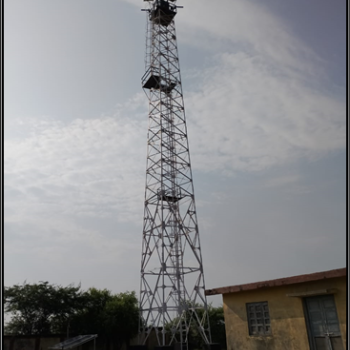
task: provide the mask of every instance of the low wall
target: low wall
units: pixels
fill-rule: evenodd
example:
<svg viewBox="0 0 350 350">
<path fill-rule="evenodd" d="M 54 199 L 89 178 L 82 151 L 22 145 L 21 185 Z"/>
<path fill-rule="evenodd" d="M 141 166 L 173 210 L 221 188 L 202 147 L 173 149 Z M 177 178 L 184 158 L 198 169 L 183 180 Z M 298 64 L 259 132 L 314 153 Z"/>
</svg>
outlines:
<svg viewBox="0 0 350 350">
<path fill-rule="evenodd" d="M 60 335 L 44 336 L 38 337 L 40 336 L 19 336 L 3 335 L 3 350 L 46 350 L 50 347 L 58 343 L 59 343 L 65 339 L 65 337 Z"/>
<path fill-rule="evenodd" d="M 67 339 L 65 335 L 51 335 L 45 336 L 29 335 L 25 336 L 17 335 L 3 335 L 3 350 L 48 350 L 48 348 L 53 346 Z M 96 350 L 127 350 L 128 348 L 128 344 L 123 344 L 122 348 L 120 349 L 117 344 L 113 343 L 113 341 L 108 340 L 103 337 L 96 337 Z M 75 350 L 94 350 L 94 340 L 92 340 L 73 349 Z M 151 334 L 150 338 L 148 339 L 147 344 L 148 349 L 152 349 L 157 345 L 157 341 L 155 335 Z M 137 337 L 130 341 L 130 345 L 135 345 L 139 342 Z M 76 335 L 71 335 L 70 338 L 75 336 Z"/>
</svg>

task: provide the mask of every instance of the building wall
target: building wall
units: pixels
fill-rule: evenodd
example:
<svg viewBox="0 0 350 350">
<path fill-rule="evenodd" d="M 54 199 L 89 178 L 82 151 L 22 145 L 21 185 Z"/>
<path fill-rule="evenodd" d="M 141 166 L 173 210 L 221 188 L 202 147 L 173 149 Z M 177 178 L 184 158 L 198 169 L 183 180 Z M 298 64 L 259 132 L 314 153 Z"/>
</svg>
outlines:
<svg viewBox="0 0 350 350">
<path fill-rule="evenodd" d="M 309 344 L 302 297 L 297 297 L 287 296 L 287 294 L 296 294 L 305 293 L 305 296 L 310 296 L 310 293 L 326 289 L 336 289 L 334 296 L 343 341 L 344 349 L 346 348 L 346 278 L 342 277 L 278 287 L 271 287 L 264 289 L 260 289 L 224 294 L 223 298 L 225 321 L 227 340 L 227 350 L 288 350 L 305 350 L 310 349 Z M 257 302 L 262 302 L 267 300 L 269 308 L 272 336 L 249 336 L 246 306 L 246 303 Z"/>
</svg>

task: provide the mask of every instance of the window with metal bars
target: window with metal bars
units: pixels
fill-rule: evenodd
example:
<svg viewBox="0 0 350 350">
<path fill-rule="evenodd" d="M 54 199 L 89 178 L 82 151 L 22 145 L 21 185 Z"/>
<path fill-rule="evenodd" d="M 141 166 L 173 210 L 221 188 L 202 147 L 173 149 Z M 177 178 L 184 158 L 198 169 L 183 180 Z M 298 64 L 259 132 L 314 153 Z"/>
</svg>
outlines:
<svg viewBox="0 0 350 350">
<path fill-rule="evenodd" d="M 271 335 L 271 328 L 269 311 L 267 302 L 259 302 L 255 303 L 246 303 L 247 311 L 247 316 L 249 332 L 249 335 L 260 336 Z"/>
</svg>

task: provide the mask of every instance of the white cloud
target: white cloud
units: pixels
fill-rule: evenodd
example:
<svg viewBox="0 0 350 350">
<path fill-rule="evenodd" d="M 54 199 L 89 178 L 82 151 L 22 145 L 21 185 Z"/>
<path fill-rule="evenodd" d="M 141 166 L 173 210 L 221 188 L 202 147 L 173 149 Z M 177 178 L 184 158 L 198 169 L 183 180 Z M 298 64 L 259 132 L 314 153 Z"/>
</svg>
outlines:
<svg viewBox="0 0 350 350">
<path fill-rule="evenodd" d="M 269 187 L 278 187 L 282 186 L 282 187 L 291 185 L 299 181 L 300 177 L 299 175 L 295 175 L 289 174 L 291 175 L 277 177 L 271 178 L 266 181 L 266 186 Z"/>
<path fill-rule="evenodd" d="M 83 120 L 78 119 L 70 123 L 46 120 L 23 120 L 22 123 L 27 123 L 30 130 L 29 136 L 23 139 L 11 139 L 5 141 L 5 185 L 8 195 L 6 199 L 6 222 L 17 221 L 22 214 L 27 217 L 22 220 L 26 220 L 34 213 L 53 212 L 79 216 L 102 217 L 118 215 L 119 220 L 132 220 L 135 216 L 135 208 L 139 207 L 142 202 L 144 166 L 145 167 L 147 116 L 140 120 L 134 107 L 127 109 L 133 113 L 133 118 L 123 116 L 125 109 L 120 108 L 115 116 Z M 21 203 L 16 210 L 12 210 L 17 202 Z"/>
<path fill-rule="evenodd" d="M 225 174 L 230 174 L 235 171 L 256 171 L 295 161 L 301 158 L 316 159 L 345 148 L 345 103 L 331 94 L 331 84 L 327 76 L 326 65 L 314 52 L 299 39 L 293 36 L 287 25 L 261 4 L 253 1 L 225 0 L 219 3 L 195 0 L 185 5 L 185 10 L 180 9 L 177 17 L 179 45 L 185 44 L 206 48 L 208 56 L 205 66 L 184 73 L 183 86 L 190 86 L 189 91 L 185 91 L 185 102 L 188 120 L 193 167 L 205 171 L 220 171 Z M 133 0 L 126 0 L 139 7 L 139 3 Z"/>
<path fill-rule="evenodd" d="M 5 140 L 5 203 L 6 251 L 7 257 L 22 255 L 23 259 L 31 264 L 36 260 L 56 265 L 65 257 L 65 263 L 84 268 L 94 264 L 107 264 L 125 260 L 125 254 L 133 254 L 139 235 L 124 235 L 123 222 L 139 228 L 139 223 L 142 219 L 146 146 L 147 118 L 146 112 L 142 111 L 144 101 L 138 103 L 139 95 L 118 108 L 116 115 L 83 120 L 79 119 L 66 123 L 47 118 L 22 120 L 17 122 L 27 129 L 26 137 Z"/>
<path fill-rule="evenodd" d="M 324 93 L 309 87 L 300 79 L 281 65 L 272 69 L 269 60 L 263 55 L 251 56 L 241 53 L 222 53 L 216 56 L 215 65 L 195 77 L 198 87 L 195 92 L 189 91 L 185 97 L 188 114 L 189 134 L 193 166 L 197 170 L 230 174 L 239 171 L 262 171 L 277 165 L 285 165 L 303 158 L 314 159 L 344 148 L 345 144 L 345 111 L 342 103 Z M 116 217 L 119 222 L 139 222 L 144 190 L 144 175 L 146 156 L 147 102 L 144 94 L 140 93 L 119 107 L 115 115 L 83 120 L 79 118 L 67 124 L 56 120 L 22 120 L 22 126 L 28 125 L 29 132 L 26 138 L 5 141 L 5 184 L 8 195 L 6 202 L 6 222 L 28 221 L 34 214 L 39 218 L 43 213 L 56 212 L 57 221 L 60 215 L 71 215 L 77 217 Z"/>
<path fill-rule="evenodd" d="M 183 9 L 179 9 L 176 18 L 177 28 L 180 44 L 186 44 L 203 48 L 213 52 L 225 50 L 236 52 L 241 50 L 265 55 L 273 65 L 283 64 L 287 69 L 302 75 L 306 74 L 319 75 L 323 73 L 315 67 L 314 62 L 322 63 L 321 59 L 308 47 L 300 40 L 291 34 L 291 30 L 282 20 L 272 13 L 262 3 L 250 0 L 223 0 L 219 3 L 207 0 L 194 0 L 185 4 Z M 140 3 L 136 0 L 124 0 L 140 8 Z"/>
<path fill-rule="evenodd" d="M 284 166 L 302 159 L 314 160 L 345 148 L 345 104 L 327 92 L 327 78 L 322 61 L 299 40 L 292 36 L 285 25 L 265 9 L 251 1 L 223 1 L 219 3 L 195 0 L 187 3 L 176 19 L 179 26 L 178 34 L 181 60 L 181 45 L 186 44 L 206 50 L 208 56 L 204 67 L 183 73 L 183 85 L 192 87 L 184 93 L 193 170 L 224 176 L 239 172 L 256 172 L 269 170 L 277 166 Z M 8 122 L 11 138 L 5 139 L 5 222 L 7 229 L 7 254 L 15 256 L 28 251 L 48 262 L 57 264 L 65 255 L 72 264 L 79 256 L 81 267 L 91 258 L 91 263 L 101 261 L 112 265 L 140 246 L 140 235 L 129 235 L 134 225 L 141 234 L 146 159 L 147 97 L 141 92 L 118 107 L 115 115 L 97 116 L 91 119 L 74 119 L 70 123 L 48 118 L 27 118 Z M 203 211 L 216 206 L 232 211 L 232 194 L 213 188 L 197 205 Z M 282 171 L 283 176 L 277 176 L 263 183 L 267 188 L 292 187 L 305 194 L 306 189 L 299 186 L 300 176 L 297 172 L 287 175 Z M 232 221 L 223 228 L 211 214 L 199 220 L 201 226 L 208 231 L 214 227 L 232 235 Z M 260 221 L 247 219 L 243 230 L 253 236 Z M 137 0 L 128 0 L 138 7 L 142 6 Z M 215 177 L 215 182 L 220 183 L 220 177 Z M 76 246 L 80 250 L 73 256 Z M 88 225 L 95 220 L 96 225 Z"/>
<path fill-rule="evenodd" d="M 196 141 L 191 143 L 195 155 L 192 159 L 197 159 L 196 164 L 202 170 L 208 169 L 247 170 L 262 170 L 277 164 L 284 164 L 302 158 L 314 159 L 345 147 L 345 104 L 321 90 L 309 88 L 303 81 L 285 71 L 283 64 L 272 71 L 269 60 L 263 55 L 252 57 L 243 53 L 232 54 L 224 53 L 219 57 L 215 67 L 204 72 L 200 90 L 187 96 L 186 103 L 192 132 Z"/>
</svg>

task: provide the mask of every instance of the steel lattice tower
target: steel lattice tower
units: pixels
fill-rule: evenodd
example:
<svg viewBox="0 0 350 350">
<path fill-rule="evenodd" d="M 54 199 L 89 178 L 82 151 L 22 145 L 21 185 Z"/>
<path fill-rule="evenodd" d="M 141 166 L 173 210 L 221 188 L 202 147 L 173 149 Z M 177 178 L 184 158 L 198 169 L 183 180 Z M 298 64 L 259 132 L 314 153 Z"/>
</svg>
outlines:
<svg viewBox="0 0 350 350">
<path fill-rule="evenodd" d="M 146 72 L 142 79 L 142 86 L 149 100 L 149 117 L 145 197 L 141 267 L 140 306 L 140 331 L 141 343 L 145 344 L 151 332 L 156 332 L 159 347 L 180 343 L 182 349 L 187 348 L 188 341 L 187 337 L 190 327 L 197 326 L 205 344 L 210 344 L 211 340 L 204 279 L 202 258 L 197 219 L 184 106 L 174 18 L 177 12 L 176 2 L 167 0 L 149 0 L 147 11 L 148 16 L 146 34 Z"/>
</svg>

